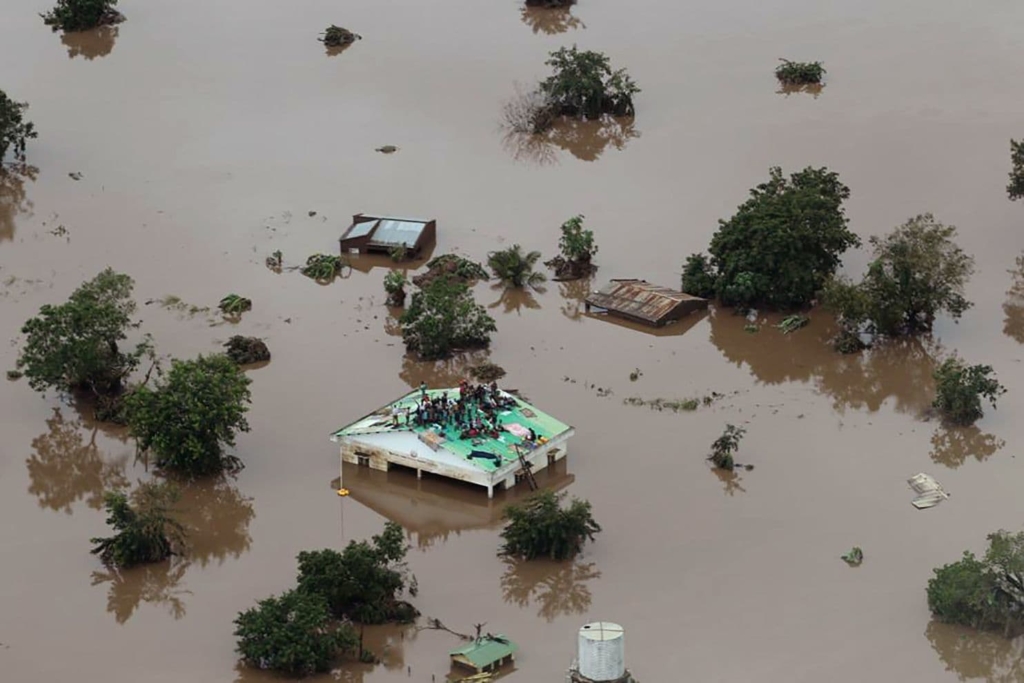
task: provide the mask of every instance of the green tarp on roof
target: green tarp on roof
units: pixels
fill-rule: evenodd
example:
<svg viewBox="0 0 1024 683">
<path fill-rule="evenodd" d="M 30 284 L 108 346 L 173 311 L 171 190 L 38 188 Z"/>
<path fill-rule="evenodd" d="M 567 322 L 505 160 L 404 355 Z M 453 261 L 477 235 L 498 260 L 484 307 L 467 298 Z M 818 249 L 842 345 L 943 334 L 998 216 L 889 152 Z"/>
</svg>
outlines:
<svg viewBox="0 0 1024 683">
<path fill-rule="evenodd" d="M 454 658 L 464 658 L 478 669 L 486 667 L 518 651 L 518 646 L 501 634 L 494 637 L 483 637 L 451 651 L 450 656 Z"/>
</svg>

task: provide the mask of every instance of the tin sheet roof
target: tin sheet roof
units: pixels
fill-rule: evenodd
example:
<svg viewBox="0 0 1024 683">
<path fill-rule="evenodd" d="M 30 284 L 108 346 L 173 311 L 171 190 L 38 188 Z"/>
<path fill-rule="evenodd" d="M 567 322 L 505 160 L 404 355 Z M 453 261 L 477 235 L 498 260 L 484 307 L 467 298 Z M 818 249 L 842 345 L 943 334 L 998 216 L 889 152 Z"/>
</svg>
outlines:
<svg viewBox="0 0 1024 683">
<path fill-rule="evenodd" d="M 401 245 L 407 247 L 414 247 L 425 227 L 425 223 L 390 219 L 382 219 L 370 238 L 372 242 L 385 245 Z"/>
<path fill-rule="evenodd" d="M 379 220 L 374 219 L 353 224 L 345 234 L 342 239 L 361 237 L 369 234 L 374 227 L 379 223 Z"/>
<path fill-rule="evenodd" d="M 644 280 L 613 280 L 602 289 L 589 295 L 586 300 L 591 305 L 656 323 L 670 314 L 678 306 L 689 301 L 701 301 L 700 297 L 694 297 L 679 291 L 651 284 Z"/>
<path fill-rule="evenodd" d="M 458 659 L 465 659 L 475 667 L 479 669 L 489 665 L 515 653 L 518 649 L 517 645 L 501 634 L 491 637 L 483 637 L 459 648 L 450 651 L 450 657 Z"/>
</svg>

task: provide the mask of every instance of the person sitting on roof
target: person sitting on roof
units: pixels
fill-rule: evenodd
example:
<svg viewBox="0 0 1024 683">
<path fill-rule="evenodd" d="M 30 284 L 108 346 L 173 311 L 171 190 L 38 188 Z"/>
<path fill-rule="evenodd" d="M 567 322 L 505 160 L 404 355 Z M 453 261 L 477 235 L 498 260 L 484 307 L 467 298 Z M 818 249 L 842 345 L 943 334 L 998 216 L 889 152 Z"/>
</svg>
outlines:
<svg viewBox="0 0 1024 683">
<path fill-rule="evenodd" d="M 537 435 L 533 427 L 529 428 L 529 435 L 528 439 L 532 442 L 536 442 L 537 440 Z"/>
</svg>

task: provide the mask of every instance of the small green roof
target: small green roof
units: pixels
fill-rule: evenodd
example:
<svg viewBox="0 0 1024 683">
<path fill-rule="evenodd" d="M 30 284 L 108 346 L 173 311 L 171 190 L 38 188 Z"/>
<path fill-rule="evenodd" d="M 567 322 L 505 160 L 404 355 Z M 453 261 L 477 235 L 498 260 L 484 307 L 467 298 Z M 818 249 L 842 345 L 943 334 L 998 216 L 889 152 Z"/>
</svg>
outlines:
<svg viewBox="0 0 1024 683">
<path fill-rule="evenodd" d="M 490 665 L 518 651 L 518 646 L 501 634 L 492 637 L 482 637 L 454 650 L 449 653 L 452 658 L 464 658 L 475 667 L 479 669 Z"/>
</svg>

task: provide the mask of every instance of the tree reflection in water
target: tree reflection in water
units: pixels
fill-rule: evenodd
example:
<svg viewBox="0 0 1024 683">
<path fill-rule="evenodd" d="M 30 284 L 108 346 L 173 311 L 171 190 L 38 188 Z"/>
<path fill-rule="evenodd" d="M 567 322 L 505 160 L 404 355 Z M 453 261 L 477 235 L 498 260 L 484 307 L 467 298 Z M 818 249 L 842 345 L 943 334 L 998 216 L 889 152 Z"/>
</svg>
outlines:
<svg viewBox="0 0 1024 683">
<path fill-rule="evenodd" d="M 6 166 L 0 165 L 0 242 L 13 240 L 15 232 L 15 219 L 19 214 L 26 213 L 31 215 L 34 204 L 26 199 L 25 181 L 34 182 L 38 176 L 38 167 L 22 164 L 17 164 Z"/>
<path fill-rule="evenodd" d="M 500 579 L 504 600 L 520 607 L 527 607 L 531 602 L 539 606 L 538 615 L 550 622 L 560 615 L 580 615 L 587 612 L 593 599 L 587 582 L 600 578 L 601 572 L 595 568 L 594 563 L 585 563 L 578 561 L 557 562 L 545 560 L 535 560 L 529 561 L 505 558 L 506 570 Z"/>
<path fill-rule="evenodd" d="M 546 132 L 538 134 L 523 133 L 505 129 L 503 144 L 515 160 L 547 165 L 555 163 L 558 159 L 557 149 L 565 150 L 582 161 L 596 161 L 609 146 L 621 151 L 631 139 L 640 137 L 640 133 L 635 127 L 633 117 L 616 117 L 606 116 L 596 120 L 584 120 L 566 117 L 559 118 Z"/>
<path fill-rule="evenodd" d="M 564 301 L 561 307 L 561 312 L 566 318 L 576 321 L 582 320 L 585 309 L 584 300 L 590 292 L 593 278 L 589 277 L 568 281 L 558 282 L 559 292 Z"/>
<path fill-rule="evenodd" d="M 418 388 L 421 382 L 426 382 L 428 386 L 433 388 L 450 387 L 456 387 L 462 379 L 469 378 L 469 369 L 475 366 L 488 361 L 490 352 L 488 349 L 477 349 L 454 353 L 451 357 L 435 361 L 421 361 L 414 354 L 406 353 L 403 357 L 402 368 L 398 376 L 412 388 Z"/>
<path fill-rule="evenodd" d="M 557 35 L 572 29 L 585 29 L 586 27 L 580 19 L 571 13 L 571 8 L 558 8 L 528 7 L 524 6 L 521 10 L 521 20 L 530 27 L 535 34 Z"/>
<path fill-rule="evenodd" d="M 182 596 L 192 593 L 177 587 L 190 563 L 187 559 L 174 558 L 163 562 L 138 566 L 130 569 L 122 570 L 107 568 L 92 573 L 92 586 L 109 583 L 107 599 L 107 611 L 113 614 L 118 624 L 124 624 L 135 612 L 142 602 L 164 607 L 176 620 L 185 616 L 186 608 Z"/>
<path fill-rule="evenodd" d="M 1004 446 L 1005 442 L 991 434 L 983 433 L 978 427 L 973 425 L 964 427 L 942 425 L 938 428 L 931 438 L 932 448 L 930 454 L 932 461 L 952 469 L 958 468 L 970 457 L 974 457 L 978 462 L 982 462 Z"/>
<path fill-rule="evenodd" d="M 1003 330 L 1004 334 L 1010 337 L 1019 343 L 1024 343 L 1024 255 L 1019 255 L 1016 259 L 1015 269 L 1008 271 L 1012 279 L 1010 288 L 1006 293 L 1006 300 L 1003 305 L 1003 309 L 1005 317 Z"/>
<path fill-rule="evenodd" d="M 793 94 L 803 93 L 810 94 L 815 100 L 819 97 L 825 85 L 820 83 L 816 84 L 806 84 L 802 85 L 792 84 L 780 85 L 780 89 L 776 91 L 776 94 L 781 94 L 787 97 Z"/>
<path fill-rule="evenodd" d="M 28 491 L 38 498 L 39 506 L 71 514 L 73 504 L 83 499 L 91 509 L 101 509 L 103 502 L 103 493 L 107 490 L 127 487 L 129 483 L 125 473 L 128 455 L 109 461 L 104 459 L 96 443 L 98 428 L 94 423 L 88 431 L 88 442 L 85 437 L 86 429 L 81 420 L 65 421 L 61 408 L 55 408 L 51 417 L 45 421 L 49 431 L 32 440 L 33 453 L 26 461 L 30 482 Z"/>
<path fill-rule="evenodd" d="M 115 25 L 104 25 L 91 30 L 70 32 L 61 32 L 61 43 L 67 48 L 68 56 L 71 59 L 81 56 L 88 60 L 92 60 L 98 57 L 104 57 L 110 54 L 114 47 L 115 42 L 118 36 L 119 27 Z"/>
<path fill-rule="evenodd" d="M 997 633 L 981 632 L 941 622 L 933 619 L 926 628 L 925 635 L 947 670 L 956 674 L 960 681 L 983 681 L 987 683 L 1019 683 L 1024 680 L 1024 636 L 1008 639 Z"/>
<path fill-rule="evenodd" d="M 492 290 L 500 290 L 500 296 L 498 300 L 492 303 L 487 305 L 487 308 L 492 309 L 502 306 L 505 314 L 515 313 L 520 316 L 523 308 L 535 310 L 542 308 L 540 304 L 529 289 L 508 287 L 499 283 L 491 287 Z M 544 293 L 544 288 L 538 288 L 538 292 Z"/>
<path fill-rule="evenodd" d="M 746 489 L 741 485 L 742 477 L 739 471 L 730 471 L 715 467 L 712 470 L 722 484 L 724 493 L 729 496 L 734 496 L 737 492 L 746 493 Z"/>
</svg>

